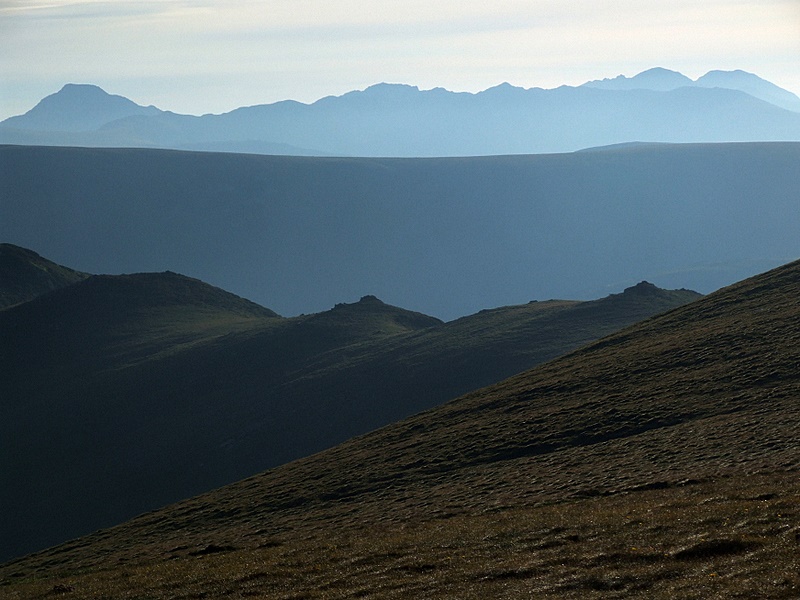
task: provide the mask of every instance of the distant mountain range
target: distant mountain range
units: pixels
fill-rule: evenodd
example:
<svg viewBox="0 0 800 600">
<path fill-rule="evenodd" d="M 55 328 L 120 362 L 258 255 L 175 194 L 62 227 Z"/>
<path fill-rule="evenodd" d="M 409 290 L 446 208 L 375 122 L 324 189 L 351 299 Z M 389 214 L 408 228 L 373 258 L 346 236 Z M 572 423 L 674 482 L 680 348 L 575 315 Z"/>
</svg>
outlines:
<svg viewBox="0 0 800 600">
<path fill-rule="evenodd" d="M 662 600 L 693 597 L 788 598 L 797 596 L 800 411 L 800 263 L 794 263 L 724 289 L 624 330 L 519 375 L 328 450 L 0 567 L 3 592 L 15 598 L 69 597 L 226 598 L 241 596 L 271 598 L 301 597 L 494 598 L 549 597 L 568 598 L 644 597 Z M 62 481 L 71 477 L 53 464 L 41 491 L 59 505 Z M 144 396 L 133 416 L 149 417 Z M 103 473 L 112 476 L 129 465 L 114 463 Z M 658 294 L 646 286 L 621 295 Z M 85 442 L 53 429 L 74 447 Z M 0 318 L 22 309 L 24 305 L 0 312 Z M 86 409 L 78 395 L 74 412 Z M 60 291 L 41 298 L 52 304 Z M 377 393 L 371 402 L 382 403 L 387 398 Z M 87 489 L 82 500 L 94 501 Z"/>
<path fill-rule="evenodd" d="M 693 81 L 681 73 L 661 68 L 653 68 L 630 78 L 621 75 L 613 78 L 587 82 L 582 86 L 610 90 L 623 90 L 646 89 L 654 91 L 666 92 L 685 87 L 714 88 L 737 90 L 774 105 L 795 112 L 800 112 L 800 97 L 751 73 L 740 70 L 730 71 L 713 70 Z"/>
<path fill-rule="evenodd" d="M 800 97 L 754 75 L 741 71 L 712 71 L 694 81 L 670 69 L 654 68 L 636 76 L 592 81 L 577 87 L 564 86 L 554 89 L 523 89 L 505 83 L 478 93 L 455 93 L 439 88 L 423 91 L 410 85 L 382 84 L 307 104 L 291 101 L 244 107 L 219 115 L 188 116 L 137 105 L 124 97 L 110 95 L 94 85 L 68 84 L 24 114 L 0 122 L 0 143 L 105 147 L 141 147 L 272 154 L 367 156 L 455 156 L 562 152 L 633 141 L 662 142 L 800 141 Z"/>
<path fill-rule="evenodd" d="M 251 299 L 286 316 L 320 312 L 336 303 L 372 294 L 388 302 L 449 321 L 485 308 L 555 298 L 592 299 L 629 287 L 644 279 L 664 288 L 689 288 L 705 293 L 800 256 L 797 233 L 800 229 L 800 143 L 693 145 L 631 145 L 570 154 L 436 159 L 399 159 L 261 156 L 134 149 L 93 149 L 0 146 L 0 240 L 29 248 L 84 272 L 112 274 L 174 270 Z"/>
<path fill-rule="evenodd" d="M 502 379 L 648 317 L 695 300 L 701 295 L 687 290 L 666 291 L 644 282 L 619 293 L 591 302 L 553 301 L 490 309 L 449 323 L 389 305 L 370 295 L 321 313 L 285 319 L 265 308 L 197 280 L 170 272 L 112 276 L 88 276 L 55 264 L 26 249 L 0 243 L 0 297 L 24 287 L 27 300 L 0 310 L 0 505 L 0 562 L 65 540 L 318 451 Z M 67 274 L 59 283 L 37 277 L 42 272 Z"/>
</svg>

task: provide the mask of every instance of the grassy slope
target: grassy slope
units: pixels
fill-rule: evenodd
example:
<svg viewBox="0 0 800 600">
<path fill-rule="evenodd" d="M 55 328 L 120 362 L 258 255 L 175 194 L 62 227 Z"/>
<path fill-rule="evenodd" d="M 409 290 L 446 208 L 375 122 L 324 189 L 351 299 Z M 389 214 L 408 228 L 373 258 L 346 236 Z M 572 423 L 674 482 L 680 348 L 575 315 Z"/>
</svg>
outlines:
<svg viewBox="0 0 800 600">
<path fill-rule="evenodd" d="M 115 523 L 120 512 L 138 512 L 136 482 L 149 427 L 155 422 L 172 428 L 179 438 L 186 423 L 167 423 L 164 408 L 148 402 L 146 391 L 140 402 L 131 402 L 122 391 L 99 392 L 104 382 L 124 381 L 126 373 L 232 334 L 282 322 L 274 312 L 199 281 L 171 273 L 112 276 L 95 276 L 0 312 L 0 361 L 3 365 L 3 377 L 0 381 L 0 443 L 1 503 L 8 508 L 0 517 L 4 554 L 11 548 L 36 547 L 103 523 Z M 69 506 L 81 506 L 83 513 L 64 511 Z M 157 487 L 161 481 L 156 475 L 151 485 Z M 133 451 L 121 455 L 121 447 Z"/>
<path fill-rule="evenodd" d="M 1 409 L 0 498 L 5 509 L 0 519 L 3 555 L 49 545 L 255 472 L 249 459 L 229 447 L 230 436 L 248 428 L 253 412 L 269 413 L 269 406 L 228 402 L 228 388 L 249 389 L 246 400 L 259 399 L 261 385 L 290 365 L 298 366 L 306 356 L 351 342 L 439 324 L 439 320 L 380 304 L 382 309 L 367 315 L 357 307 L 336 307 L 337 318 L 316 315 L 302 319 L 309 324 L 298 332 L 295 321 L 284 320 L 270 310 L 193 279 L 170 273 L 96 276 L 0 313 L 0 357 L 5 372 L 0 384 Z M 266 352 L 275 358 L 275 365 L 249 360 L 246 342 L 256 336 L 267 337 L 273 342 Z M 239 362 L 249 362 L 257 377 L 246 382 L 239 380 Z"/>
<path fill-rule="evenodd" d="M 377 377 L 382 383 L 374 383 L 376 394 L 378 384 L 399 401 L 411 404 L 415 412 L 440 403 L 427 399 L 430 394 L 445 398 L 441 393 L 420 389 L 414 382 L 423 380 L 426 386 L 438 386 L 445 389 L 448 398 L 491 384 L 563 354 L 629 325 L 699 298 L 699 294 L 686 290 L 662 290 L 643 282 L 620 293 L 590 302 L 554 300 L 487 310 L 403 337 L 396 337 L 377 344 L 363 344 L 348 348 L 347 352 L 328 353 L 319 357 L 295 385 L 302 386 L 325 386 L 331 394 L 336 394 L 337 382 L 344 370 L 353 378 Z"/>
<path fill-rule="evenodd" d="M 11 244 L 1 243 L 0 249 L 0 310 L 31 299 L 53 290 L 58 289 L 85 279 L 88 275 L 62 266 L 45 259 L 33 251 Z"/>
<path fill-rule="evenodd" d="M 0 353 L 8 374 L 0 383 L 2 395 L 3 481 L 1 496 L 8 509 L 0 519 L 5 558 L 52 544 L 312 453 L 528 368 L 633 322 L 697 298 L 693 292 L 657 290 L 644 284 L 602 300 L 585 303 L 554 301 L 491 310 L 447 324 L 430 317 L 387 305 L 370 296 L 319 314 L 283 319 L 266 309 L 198 281 L 171 273 L 100 276 L 0 314 Z"/>
<path fill-rule="evenodd" d="M 800 355 L 800 263 L 793 263 L 628 329 L 526 373 L 332 449 L 3 567 L 6 596 L 22 598 L 61 589 L 76 597 L 129 594 L 156 598 L 203 593 L 208 597 L 238 597 L 252 593 L 274 598 L 419 597 L 518 597 L 522 594 L 567 597 L 623 597 L 636 593 L 656 597 L 796 597 L 800 588 L 798 506 Z"/>
</svg>

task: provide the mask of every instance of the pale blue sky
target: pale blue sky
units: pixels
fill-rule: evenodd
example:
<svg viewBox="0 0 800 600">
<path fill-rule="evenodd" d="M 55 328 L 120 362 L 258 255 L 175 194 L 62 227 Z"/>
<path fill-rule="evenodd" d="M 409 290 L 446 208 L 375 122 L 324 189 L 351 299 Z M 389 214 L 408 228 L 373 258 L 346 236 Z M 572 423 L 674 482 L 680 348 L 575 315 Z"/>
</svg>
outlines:
<svg viewBox="0 0 800 600">
<path fill-rule="evenodd" d="M 548 88 L 622 74 L 630 76 L 655 65 L 673 69 L 695 78 L 712 69 L 741 69 L 753 72 L 800 95 L 800 0 L 528 0 L 438 0 L 262 0 L 146 0 L 132 1 L 0 0 L 0 119 L 23 112 L 67 82 L 98 84 L 107 91 L 167 110 L 195 114 L 227 111 L 239 106 L 266 103 L 289 98 L 307 102 L 386 81 L 475 92 L 506 81 L 517 86 Z"/>
</svg>

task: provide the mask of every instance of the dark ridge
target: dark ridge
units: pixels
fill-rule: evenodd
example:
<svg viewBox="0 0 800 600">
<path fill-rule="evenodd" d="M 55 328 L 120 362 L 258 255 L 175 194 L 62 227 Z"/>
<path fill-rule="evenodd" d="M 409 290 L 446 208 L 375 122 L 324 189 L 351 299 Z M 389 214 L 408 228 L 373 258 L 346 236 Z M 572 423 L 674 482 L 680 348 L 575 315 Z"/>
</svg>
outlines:
<svg viewBox="0 0 800 600">
<path fill-rule="evenodd" d="M 403 597 L 467 597 L 479 590 L 483 597 L 558 596 L 577 600 L 597 591 L 662 599 L 700 595 L 726 597 L 791 597 L 797 585 L 798 438 L 800 434 L 800 261 L 728 287 L 632 326 L 526 372 L 319 453 L 0 567 L 0 577 L 17 597 L 34 598 L 57 585 L 70 586 L 80 598 L 134 594 L 156 598 L 196 595 L 229 597 L 233 588 L 266 597 L 337 595 L 343 597 L 400 590 Z M 170 549 L 212 550 L 201 557 L 174 556 L 166 565 L 163 559 Z M 535 303 L 526 310 L 574 309 L 586 304 Z M 625 292 L 596 302 L 595 309 L 631 299 Z M 482 316 L 496 319 L 506 311 L 490 311 Z"/>
<path fill-rule="evenodd" d="M 650 294 L 657 293 L 658 289 L 655 285 L 646 281 L 642 281 L 636 285 L 625 289 L 623 293 L 630 294 Z"/>
<path fill-rule="evenodd" d="M 527 511 L 570 498 L 597 501 L 617 498 L 621 490 L 639 490 L 635 494 L 692 493 L 707 484 L 683 485 L 687 481 L 717 481 L 722 475 L 747 477 L 800 468 L 794 448 L 800 420 L 800 410 L 795 400 L 800 390 L 800 342 L 800 261 L 730 287 L 643 322 L 527 372 L 317 454 L 134 520 L 102 534 L 85 538 L 88 551 L 74 550 L 68 564 L 96 569 L 137 551 L 151 555 L 160 544 L 153 525 L 166 522 L 186 545 L 219 544 L 254 522 L 273 539 L 286 532 L 286 539 L 336 539 L 345 532 L 379 531 L 394 525 L 428 527 L 442 511 L 458 519 L 479 519 L 488 512 Z M 719 535 L 710 542 L 687 546 L 671 555 L 683 561 L 733 556 L 760 546 Z M 7 571 L 31 569 L 47 560 L 57 549 L 10 564 Z"/>
<path fill-rule="evenodd" d="M 221 535 L 251 518 L 271 532 L 287 528 L 363 527 L 380 516 L 395 521 L 431 513 L 431 506 L 449 506 L 456 514 L 473 513 L 505 494 L 518 509 L 530 502 L 555 501 L 571 490 L 578 494 L 591 481 L 598 497 L 622 487 L 646 489 L 651 481 L 668 482 L 652 489 L 681 489 L 677 482 L 705 477 L 719 472 L 778 460 L 776 452 L 790 459 L 781 436 L 793 434 L 799 414 L 794 398 L 800 389 L 800 377 L 795 367 L 800 357 L 795 332 L 800 331 L 800 263 L 794 263 L 695 301 L 609 337 L 619 343 L 598 343 L 497 384 L 323 452 L 128 523 L 115 530 L 115 537 L 152 535 L 148 523 L 163 519 L 185 528 L 184 537 Z M 242 510 L 217 519 L 215 506 L 224 505 Z M 714 454 L 718 444 L 730 444 L 723 454 Z M 644 457 L 653 454 L 664 458 L 654 462 Z M 757 435 L 769 432 L 763 445 Z M 105 546 L 97 539 L 93 552 Z M 530 453 L 537 446 L 548 451 Z"/>
<path fill-rule="evenodd" d="M 328 329 L 331 335 L 336 335 L 336 331 L 345 336 L 351 335 L 356 331 L 363 333 L 385 334 L 409 332 L 440 326 L 443 322 L 439 319 L 417 312 L 386 304 L 373 295 L 366 295 L 354 303 L 338 303 L 331 310 L 309 316 L 306 321 L 306 325 L 321 329 Z"/>
<path fill-rule="evenodd" d="M 245 317 L 279 317 L 277 313 L 245 299 L 195 279 L 168 271 L 161 273 L 145 273 L 121 275 L 90 275 L 80 280 L 79 284 L 63 290 L 60 295 L 41 299 L 42 307 L 37 310 L 57 315 L 65 312 L 72 313 L 79 319 L 98 319 L 133 318 L 141 312 L 147 313 L 159 309 L 181 307 L 209 311 L 220 311 Z"/>
<path fill-rule="evenodd" d="M 71 285 L 89 277 L 89 275 L 62 266 L 45 259 L 35 252 L 12 244 L 4 243 L 0 245 L 0 309 L 31 300 L 45 293 Z"/>
<path fill-rule="evenodd" d="M 200 309 L 215 310 L 223 310 L 229 313 L 255 317 L 280 317 L 274 311 L 219 288 L 207 284 L 199 280 L 172 272 L 168 271 L 161 273 L 144 273 L 124 275 L 98 275 L 90 277 L 78 297 L 78 289 L 73 301 L 80 304 L 86 311 L 108 309 L 116 311 L 137 310 L 145 307 L 148 309 L 175 306 L 192 306 Z"/>
<path fill-rule="evenodd" d="M 594 302 L 554 301 L 502 307 L 448 323 L 384 303 L 372 294 L 317 314 L 281 319 L 274 312 L 192 278 L 167 272 L 93 277 L 0 313 L 0 361 L 6 373 L 0 380 L 0 440 L 7 444 L 0 456 L 0 504 L 10 507 L 0 519 L 0 556 L 32 550 L 112 524 L 132 516 L 322 450 L 537 365 L 639 320 L 697 299 L 698 293 L 661 290 L 642 298 L 620 293 Z M 568 441 L 540 440 L 531 446 L 511 444 L 488 457 L 462 453 L 478 464 L 560 448 Z M 358 486 L 340 486 L 324 494 L 327 499 L 359 490 Z M 620 432 L 627 436 L 635 425 L 627 424 Z M 433 464 L 427 472 L 442 471 L 442 464 Z M 597 433 L 612 440 L 618 433 Z M 298 506 L 303 502 L 294 497 L 288 504 Z M 596 443 L 600 438 L 586 438 L 584 444 Z"/>
</svg>

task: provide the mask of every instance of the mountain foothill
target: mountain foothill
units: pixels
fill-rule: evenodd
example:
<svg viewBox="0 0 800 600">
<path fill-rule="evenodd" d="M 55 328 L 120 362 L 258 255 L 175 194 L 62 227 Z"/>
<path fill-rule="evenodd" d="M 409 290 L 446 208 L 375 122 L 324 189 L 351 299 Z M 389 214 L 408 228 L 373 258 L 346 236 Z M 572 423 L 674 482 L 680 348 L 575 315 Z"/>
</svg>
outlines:
<svg viewBox="0 0 800 600">
<path fill-rule="evenodd" d="M 5 374 L 0 383 L 2 406 L 2 523 L 3 559 L 30 552 L 319 451 L 524 370 L 640 320 L 699 298 L 699 294 L 685 290 L 663 290 L 645 282 L 597 301 L 547 301 L 487 310 L 446 323 L 436 318 L 391 306 L 370 294 L 320 313 L 289 318 L 200 281 L 171 272 L 89 276 L 58 265 L 29 250 L 5 243 L 0 248 L 4 288 L 25 291 L 0 312 L 0 353 Z M 58 274 L 60 279 L 38 277 L 42 273 Z"/>
<path fill-rule="evenodd" d="M 800 323 L 800 263 L 795 262 L 668 310 L 519 374 L 330 448 L 84 537 L 0 566 L 4 592 L 21 599 L 59 593 L 82 599 L 133 593 L 152 598 L 172 598 L 175 592 L 220 599 L 232 595 L 328 597 L 545 597 L 588 598 L 615 596 L 791 598 L 800 590 L 800 536 L 797 438 L 800 434 L 798 354 Z M 458 324 L 431 324 L 414 315 L 386 339 L 416 338 Z M 317 318 L 332 319 L 335 312 L 403 314 L 368 297 L 352 305 L 342 305 Z M 645 283 L 599 303 L 664 294 Z M 0 312 L 2 318 L 30 304 L 53 302 L 68 287 Z M 549 310 L 586 309 L 592 303 L 557 305 Z M 515 307 L 483 313 L 496 319 Z M 372 396 L 373 404 L 383 401 L 382 391 Z"/>
</svg>

